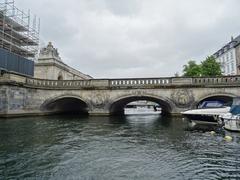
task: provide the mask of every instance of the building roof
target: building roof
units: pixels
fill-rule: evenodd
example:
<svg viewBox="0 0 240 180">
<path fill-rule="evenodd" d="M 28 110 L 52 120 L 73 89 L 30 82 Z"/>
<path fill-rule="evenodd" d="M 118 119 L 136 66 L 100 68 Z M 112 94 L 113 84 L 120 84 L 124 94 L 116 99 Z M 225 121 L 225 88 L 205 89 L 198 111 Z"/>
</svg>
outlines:
<svg viewBox="0 0 240 180">
<path fill-rule="evenodd" d="M 240 35 L 233 40 L 236 41 L 239 43 L 240 43 Z"/>
<path fill-rule="evenodd" d="M 43 66 L 41 65 L 47 66 L 45 65 L 50 65 L 54 64 L 54 65 L 59 67 L 60 68 L 70 71 L 75 74 L 79 74 L 77 75 L 83 77 L 86 79 L 92 79 L 94 78 L 89 75 L 85 74 L 69 66 L 63 62 L 60 56 L 57 47 L 56 49 L 50 41 L 47 46 L 42 48 L 40 51 L 39 57 L 37 63 L 36 61 L 35 66 Z"/>
<path fill-rule="evenodd" d="M 231 41 L 224 46 L 215 53 L 212 55 L 217 58 L 223 54 L 231 49 L 236 47 L 236 46 L 240 45 L 240 35 L 235 38 L 232 38 Z"/>
</svg>

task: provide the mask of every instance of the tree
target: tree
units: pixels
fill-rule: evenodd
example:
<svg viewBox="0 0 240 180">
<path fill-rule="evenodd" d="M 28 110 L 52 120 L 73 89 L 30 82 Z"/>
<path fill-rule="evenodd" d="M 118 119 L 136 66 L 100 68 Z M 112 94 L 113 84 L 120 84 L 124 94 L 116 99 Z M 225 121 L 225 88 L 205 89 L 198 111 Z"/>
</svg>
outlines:
<svg viewBox="0 0 240 180">
<path fill-rule="evenodd" d="M 210 56 L 206 58 L 206 60 L 201 63 L 201 72 L 202 76 L 218 76 L 222 75 L 221 68 L 221 64 L 217 62 L 215 58 L 212 56 Z"/>
<path fill-rule="evenodd" d="M 183 74 L 184 72 L 183 76 L 186 77 L 197 77 L 201 76 L 201 65 L 196 64 L 196 62 L 191 60 L 191 61 L 188 62 L 188 64 L 183 66 L 184 70 L 183 68 Z"/>
<path fill-rule="evenodd" d="M 203 60 L 199 66 L 195 61 L 189 61 L 187 65 L 184 65 L 183 70 L 183 76 L 186 77 L 192 77 L 209 76 L 220 76 L 222 75 L 221 68 L 221 64 L 217 62 L 215 58 L 213 56 L 208 56 L 204 61 Z"/>
</svg>

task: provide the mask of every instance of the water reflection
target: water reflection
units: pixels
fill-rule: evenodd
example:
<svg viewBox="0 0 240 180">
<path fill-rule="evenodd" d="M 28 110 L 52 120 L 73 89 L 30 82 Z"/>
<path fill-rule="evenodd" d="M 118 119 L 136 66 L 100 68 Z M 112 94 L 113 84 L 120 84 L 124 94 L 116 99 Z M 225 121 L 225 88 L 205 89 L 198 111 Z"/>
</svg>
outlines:
<svg viewBox="0 0 240 180">
<path fill-rule="evenodd" d="M 0 121 L 0 179 L 23 179 L 27 178 L 34 179 L 222 179 L 220 178 L 235 179 L 240 178 L 240 155 L 238 152 L 240 148 L 239 142 L 240 139 L 239 134 L 231 134 L 234 138 L 234 142 L 227 142 L 223 140 L 223 135 L 219 133 L 212 135 L 208 132 L 213 129 L 204 130 L 199 127 L 190 127 L 189 122 L 179 118 L 164 117 L 156 115 L 140 115 L 142 116 L 90 117 L 68 116 L 57 116 L 13 119 Z"/>
</svg>

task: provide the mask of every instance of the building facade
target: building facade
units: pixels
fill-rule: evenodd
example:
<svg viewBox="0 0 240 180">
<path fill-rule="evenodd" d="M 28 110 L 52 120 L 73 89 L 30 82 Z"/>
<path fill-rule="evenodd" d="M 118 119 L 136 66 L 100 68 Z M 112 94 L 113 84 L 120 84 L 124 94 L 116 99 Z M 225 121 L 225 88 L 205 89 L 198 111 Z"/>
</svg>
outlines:
<svg viewBox="0 0 240 180">
<path fill-rule="evenodd" d="M 224 46 L 213 55 L 216 59 L 221 65 L 221 67 L 223 75 L 239 75 L 240 73 L 240 34 L 239 36 L 235 38 L 231 38 L 231 41 L 227 44 Z"/>
<path fill-rule="evenodd" d="M 92 77 L 81 72 L 69 66 L 62 61 L 56 48 L 55 49 L 50 41 L 47 47 L 43 47 L 40 51 L 39 57 L 37 62 L 35 62 L 35 70 L 34 77 L 39 79 L 58 80 L 79 80 L 92 79 Z"/>
</svg>

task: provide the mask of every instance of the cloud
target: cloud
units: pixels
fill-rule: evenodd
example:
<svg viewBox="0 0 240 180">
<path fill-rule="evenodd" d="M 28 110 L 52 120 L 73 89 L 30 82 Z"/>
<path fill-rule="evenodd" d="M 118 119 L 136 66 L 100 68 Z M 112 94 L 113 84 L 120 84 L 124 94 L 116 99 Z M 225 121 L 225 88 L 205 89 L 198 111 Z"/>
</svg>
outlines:
<svg viewBox="0 0 240 180">
<path fill-rule="evenodd" d="M 177 0 L 123 0 L 119 1 L 109 0 L 68 0 L 67 2 L 63 0 L 43 0 L 39 1 L 25 0 L 16 0 L 17 5 L 24 9 L 29 8 L 41 18 L 41 39 L 45 44 L 51 40 L 59 50 L 63 60 L 68 64 L 83 72 L 98 78 L 139 77 L 162 76 L 172 76 L 176 72 L 181 72 L 183 66 L 188 60 L 193 59 L 199 61 L 203 60 L 207 56 L 213 54 L 216 50 L 229 41 L 231 36 L 236 36 L 240 34 L 240 21 L 239 23 L 240 12 L 238 9 L 240 6 L 240 0 L 185 0 L 181 1 Z"/>
</svg>

